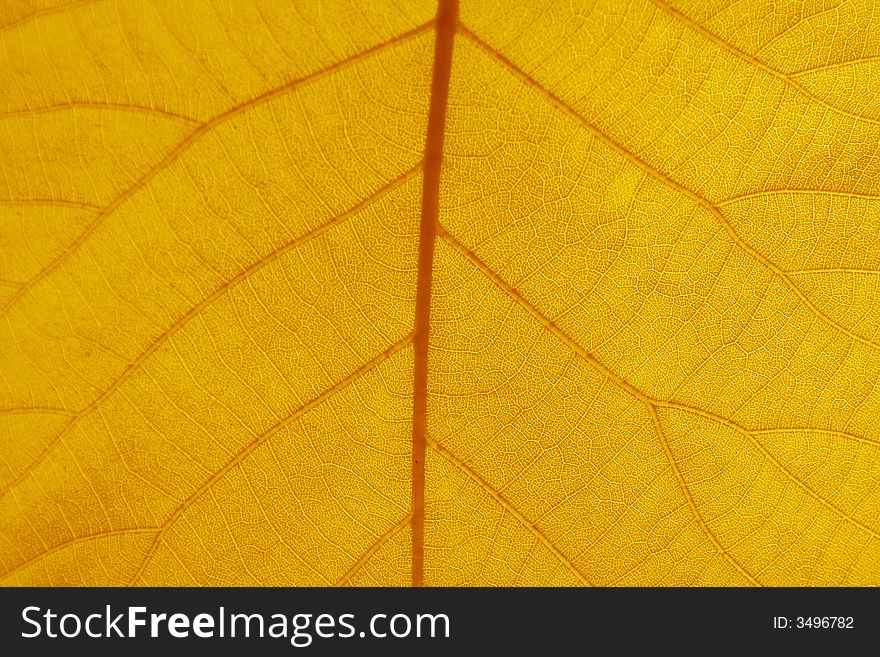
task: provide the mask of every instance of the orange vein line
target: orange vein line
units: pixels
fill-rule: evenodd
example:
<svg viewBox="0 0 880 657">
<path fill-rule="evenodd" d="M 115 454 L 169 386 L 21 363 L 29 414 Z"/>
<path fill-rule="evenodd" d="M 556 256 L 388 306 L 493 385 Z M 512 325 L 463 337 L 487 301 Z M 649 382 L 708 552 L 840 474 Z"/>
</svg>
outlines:
<svg viewBox="0 0 880 657">
<path fill-rule="evenodd" d="M 345 574 L 336 584 L 337 587 L 345 585 L 372 557 L 380 548 L 410 523 L 412 517 L 411 513 L 403 517 L 399 522 L 377 539 L 367 551 Z"/>
<path fill-rule="evenodd" d="M 857 435 L 849 432 L 825 429 L 819 429 L 803 427 L 780 427 L 778 428 L 752 429 L 750 433 L 757 434 L 794 433 L 813 433 L 824 434 L 837 437 L 844 438 L 876 447 L 880 446 L 880 441 Z"/>
<path fill-rule="evenodd" d="M 756 437 L 757 431 L 752 431 L 733 421 L 706 410 L 678 402 L 653 398 L 614 372 L 598 360 L 582 346 L 570 337 L 551 320 L 544 315 L 519 292 L 500 277 L 476 255 L 440 226 L 437 233 L 454 248 L 469 260 L 525 310 L 609 380 L 619 387 L 647 405 L 656 407 L 671 408 L 701 416 L 725 425 L 746 436 L 758 450 L 792 481 L 809 495 L 856 527 L 864 531 L 876 539 L 880 539 L 880 534 L 822 497 L 775 458 Z"/>
<path fill-rule="evenodd" d="M 792 274 L 806 274 L 829 273 L 841 273 L 864 274 L 868 274 L 873 275 L 880 274 L 880 270 L 870 269 L 848 268 L 810 268 L 808 269 L 802 269 L 788 270 L 787 273 Z"/>
<path fill-rule="evenodd" d="M 218 470 L 184 501 L 178 507 L 168 518 L 159 529 L 142 562 L 131 581 L 131 586 L 136 584 L 154 555 L 164 536 L 186 510 L 220 479 L 261 445 L 281 430 L 386 360 L 399 351 L 412 343 L 412 333 L 390 347 L 380 354 L 302 406 L 287 417 L 279 421 L 268 430 L 255 438 Z"/>
<path fill-rule="evenodd" d="M 706 210 L 714 216 L 736 245 L 766 267 L 784 283 L 819 320 L 860 343 L 880 349 L 879 344 L 854 332 L 827 316 L 808 298 L 783 269 L 743 240 L 730 223 L 717 205 L 663 173 L 618 143 L 591 123 L 543 85 L 516 66 L 513 62 L 484 42 L 479 37 L 464 26 L 460 26 L 460 32 L 488 54 L 500 62 L 525 83 L 537 90 L 561 110 L 577 121 L 591 134 L 654 178 L 681 193 Z"/>
<path fill-rule="evenodd" d="M 30 414 L 32 413 L 55 414 L 71 416 L 75 416 L 75 413 L 69 410 L 57 407 L 9 407 L 7 408 L 0 408 L 0 415 Z"/>
<path fill-rule="evenodd" d="M 877 61 L 880 61 L 880 56 L 872 55 L 828 64 L 804 69 L 789 73 L 789 77 L 797 77 L 811 73 L 854 64 Z"/>
<path fill-rule="evenodd" d="M 111 109 L 141 113 L 180 121 L 192 125 L 202 125 L 202 121 L 170 111 L 129 104 L 108 102 L 102 102 L 98 103 L 92 102 L 79 101 L 36 108 L 16 110 L 0 113 L 0 119 L 4 119 L 17 116 L 26 116 L 78 108 L 83 109 Z"/>
<path fill-rule="evenodd" d="M 735 47 L 673 7 L 663 0 L 651 0 L 653 4 L 673 17 L 677 19 L 715 43 L 745 61 L 785 82 L 813 101 L 834 112 L 868 123 L 880 124 L 880 120 L 865 117 L 837 107 L 817 96 L 804 87 L 790 76 L 772 67 L 755 57 Z"/>
<path fill-rule="evenodd" d="M 42 16 L 60 13 L 91 4 L 98 0 L 80 0 L 73 2 L 53 7 L 50 7 L 34 11 L 6 25 L 0 26 L 0 32 L 13 29 L 18 26 Z"/>
<path fill-rule="evenodd" d="M 315 72 L 292 81 L 229 109 L 201 125 L 176 146 L 159 162 L 148 170 L 143 176 L 104 207 L 96 217 L 72 243 L 67 249 L 33 277 L 20 289 L 16 292 L 0 310 L 1 316 L 34 285 L 53 271 L 84 243 L 111 214 L 162 171 L 173 163 L 187 150 L 203 136 L 219 125 L 249 109 L 284 94 L 288 93 L 302 85 L 329 74 L 413 38 L 430 28 L 432 21 Z"/>
<path fill-rule="evenodd" d="M 480 475 L 472 469 L 468 465 L 453 454 L 445 447 L 429 436 L 426 441 L 435 451 L 463 472 L 481 487 L 507 511 L 512 515 L 525 527 L 564 565 L 575 574 L 583 585 L 592 586 L 591 582 L 587 578 L 566 555 L 556 548 L 537 526 L 522 515 L 505 497 Z"/>
<path fill-rule="evenodd" d="M 412 442 L 412 585 L 419 588 L 424 582 L 424 500 L 427 423 L 427 391 L 430 309 L 433 268 L 433 258 L 439 214 L 439 193 L 445 123 L 454 39 L 458 21 L 458 0 L 439 0 L 436 20 L 436 33 L 430 104 L 426 137 L 420 225 L 417 285 L 414 324 L 413 419 Z"/>
<path fill-rule="evenodd" d="M 94 204 L 83 202 L 68 200 L 44 199 L 0 199 L 0 205 L 19 206 L 52 206 L 65 208 L 80 209 L 92 211 L 102 211 L 102 207 Z"/>
<path fill-rule="evenodd" d="M 791 189 L 773 189 L 769 190 L 749 193 L 725 199 L 716 203 L 718 207 L 724 206 L 730 204 L 740 201 L 765 196 L 807 194 L 811 196 L 819 195 L 836 196 L 872 200 L 876 200 L 880 199 L 880 195 L 874 194 L 860 193 L 831 190 Z"/>
<path fill-rule="evenodd" d="M 875 531 L 820 495 L 807 484 L 795 475 L 774 456 L 769 451 L 753 434 L 753 432 L 731 422 L 732 426 L 748 437 L 754 446 L 772 463 L 807 494 L 824 506 L 835 513 L 854 526 L 869 534 L 872 538 L 880 540 L 880 535 Z M 685 408 L 691 412 L 695 410 Z"/>
<path fill-rule="evenodd" d="M 49 556 L 54 553 L 77 544 L 108 537 L 122 535 L 149 533 L 154 533 L 158 531 L 158 528 L 135 528 L 131 529 L 112 530 L 95 534 L 79 537 L 52 547 L 34 556 L 15 566 L 8 571 L 0 575 L 0 579 L 4 579 L 29 566 L 36 562 Z"/>
<path fill-rule="evenodd" d="M 654 404 L 648 404 L 647 406 L 656 432 L 661 442 L 668 461 L 683 492 L 694 517 L 700 525 L 704 533 L 711 541 L 719 554 L 729 562 L 746 578 L 755 586 L 762 586 L 721 544 L 701 514 L 682 474 L 663 431 Z"/>
<path fill-rule="evenodd" d="M 552 333 L 558 337 L 574 351 L 610 380 L 623 389 L 644 403 L 649 404 L 656 401 L 615 373 L 599 361 L 585 349 L 566 334 L 552 321 L 545 316 L 520 293 L 497 274 L 471 250 L 466 247 L 440 225 L 438 233 L 442 238 L 469 260 L 499 287 L 534 318 Z"/>
<path fill-rule="evenodd" d="M 372 195 L 347 211 L 306 234 L 284 245 L 243 270 L 193 307 L 166 330 L 125 369 L 120 376 L 93 401 L 90 405 L 73 415 L 72 419 L 29 466 L 0 492 L 0 499 L 12 488 L 22 481 L 47 455 L 71 428 L 83 417 L 95 409 L 137 371 L 150 356 L 175 333 L 201 312 L 208 305 L 265 266 L 276 260 L 282 255 L 323 233 L 354 215 L 416 175 L 421 169 L 421 163 L 398 178 L 387 184 Z"/>
</svg>

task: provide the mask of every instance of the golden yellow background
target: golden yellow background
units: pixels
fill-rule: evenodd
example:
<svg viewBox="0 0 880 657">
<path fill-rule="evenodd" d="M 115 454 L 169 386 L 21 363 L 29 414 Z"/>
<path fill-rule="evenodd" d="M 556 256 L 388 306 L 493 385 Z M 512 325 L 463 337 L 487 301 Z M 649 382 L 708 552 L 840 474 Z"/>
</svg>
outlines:
<svg viewBox="0 0 880 657">
<path fill-rule="evenodd" d="M 423 509 L 412 504 L 414 326 L 425 149 L 435 55 L 435 2 L 89 0 L 69 3 L 17 0 L 0 4 L 0 569 L 5 585 L 410 585 L 413 581 L 413 521 L 424 529 L 424 585 L 846 585 L 880 584 L 880 8 L 876 1 L 629 0 L 463 0 L 453 45 L 430 301 Z"/>
</svg>

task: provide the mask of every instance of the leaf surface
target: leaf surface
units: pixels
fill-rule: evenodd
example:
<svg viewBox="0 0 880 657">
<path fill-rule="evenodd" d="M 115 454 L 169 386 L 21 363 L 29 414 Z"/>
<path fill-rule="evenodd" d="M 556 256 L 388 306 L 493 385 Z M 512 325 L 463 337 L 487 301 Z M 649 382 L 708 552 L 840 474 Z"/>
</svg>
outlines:
<svg viewBox="0 0 880 657">
<path fill-rule="evenodd" d="M 0 531 L 3 584 L 274 585 L 841 585 L 880 584 L 880 289 L 880 86 L 880 26 L 873 3 L 677 1 L 408 2 L 12 2 L 0 9 Z"/>
</svg>

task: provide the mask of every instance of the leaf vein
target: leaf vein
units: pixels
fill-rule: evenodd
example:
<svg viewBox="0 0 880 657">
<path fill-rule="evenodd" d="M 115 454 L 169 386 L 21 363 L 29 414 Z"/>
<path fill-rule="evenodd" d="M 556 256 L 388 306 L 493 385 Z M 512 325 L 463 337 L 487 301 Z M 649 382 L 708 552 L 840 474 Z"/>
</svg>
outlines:
<svg viewBox="0 0 880 657">
<path fill-rule="evenodd" d="M 411 522 L 412 518 L 412 512 L 406 515 L 392 527 L 378 538 L 370 547 L 361 558 L 358 559 L 336 584 L 338 588 L 348 583 L 351 579 L 378 551 L 384 545 Z"/>
<path fill-rule="evenodd" d="M 399 177 L 387 184 L 372 195 L 352 208 L 301 237 L 287 243 L 249 266 L 190 309 L 154 340 L 91 404 L 75 414 L 71 420 L 28 467 L 0 492 L 0 499 L 12 488 L 19 484 L 48 454 L 77 422 L 96 408 L 136 372 L 151 355 L 175 333 L 201 312 L 206 307 L 237 285 L 284 254 L 344 221 L 412 178 L 421 170 L 421 162 Z"/>
<path fill-rule="evenodd" d="M 138 105 L 112 102 L 90 102 L 78 101 L 27 109 L 23 109 L 0 113 L 0 120 L 20 116 L 32 116 L 38 114 L 56 112 L 75 109 L 113 109 L 121 111 L 126 111 L 171 119 L 195 126 L 203 125 L 202 121 L 171 111 Z"/>
<path fill-rule="evenodd" d="M 150 168 L 132 185 L 127 188 L 107 205 L 103 207 L 96 217 L 65 250 L 24 284 L 0 309 L 0 316 L 6 313 L 27 291 L 66 261 L 103 223 L 118 208 L 166 168 L 172 164 L 198 140 L 217 126 L 253 107 L 290 92 L 301 86 L 339 70 L 344 67 L 359 62 L 387 49 L 416 37 L 434 25 L 431 21 L 382 43 L 367 49 L 322 69 L 265 92 L 245 102 L 231 108 L 202 124 L 174 147 L 164 158 Z"/>
<path fill-rule="evenodd" d="M 818 319 L 856 341 L 866 345 L 880 349 L 880 344 L 860 335 L 832 319 L 820 310 L 791 279 L 783 269 L 742 239 L 717 205 L 663 173 L 617 142 L 590 122 L 547 88 L 519 68 L 511 61 L 484 42 L 474 33 L 462 25 L 460 31 L 490 56 L 496 59 L 524 82 L 542 94 L 561 110 L 577 121 L 591 134 L 656 179 L 681 193 L 712 214 L 738 247 L 766 267 L 785 284 Z"/>
<path fill-rule="evenodd" d="M 664 452 L 690 508 L 695 518 L 705 534 L 710 540 L 718 553 L 730 563 L 755 586 L 761 586 L 760 582 L 740 564 L 738 560 L 722 545 L 699 510 L 681 471 L 663 431 L 656 411 L 656 407 L 652 404 L 646 404 L 656 433 L 662 444 Z"/>
<path fill-rule="evenodd" d="M 525 310 L 597 370 L 621 388 L 648 406 L 671 408 L 695 414 L 728 426 L 740 433 L 746 435 L 756 448 L 799 487 L 816 500 L 874 538 L 880 539 L 880 534 L 824 498 L 779 462 L 755 436 L 753 432 L 732 420 L 725 418 L 710 411 L 670 400 L 653 398 L 614 372 L 569 336 L 526 299 L 520 292 L 509 285 L 485 263 L 441 226 L 437 233 L 469 260 Z"/>
<path fill-rule="evenodd" d="M 557 548 L 553 544 L 541 530 L 514 507 L 509 501 L 478 473 L 430 436 L 426 436 L 426 443 L 441 456 L 459 469 L 482 488 L 497 502 L 536 537 L 562 564 L 576 576 L 583 585 L 592 586 L 591 582 L 577 567 L 574 563 Z"/>
<path fill-rule="evenodd" d="M 193 503 L 212 488 L 215 483 L 274 435 L 338 392 L 364 375 L 398 352 L 412 343 L 412 333 L 394 344 L 377 356 L 311 400 L 255 438 L 229 460 L 175 509 L 160 528 L 131 582 L 134 586 L 140 579 L 167 532 Z"/>
<path fill-rule="evenodd" d="M 76 0 L 76 1 L 52 7 L 36 10 L 12 22 L 0 27 L 0 32 L 2 32 L 14 29 L 32 20 L 44 16 L 61 13 L 92 4 L 100 0 Z"/>
<path fill-rule="evenodd" d="M 768 65 L 756 57 L 745 52 L 734 46 L 690 18 L 663 0 L 650 0 L 654 5 L 741 59 L 783 81 L 811 100 L 832 111 L 866 123 L 880 124 L 880 119 L 872 119 L 837 107 L 816 95 L 796 81 L 791 76 Z"/>
<path fill-rule="evenodd" d="M 1 575 L 0 579 L 5 579 L 35 563 L 57 552 L 78 544 L 112 536 L 126 535 L 148 533 L 154 533 L 158 531 L 158 528 L 130 528 L 132 529 L 111 530 L 94 534 L 79 537 L 56 545 L 37 554 L 13 567 Z"/>
</svg>

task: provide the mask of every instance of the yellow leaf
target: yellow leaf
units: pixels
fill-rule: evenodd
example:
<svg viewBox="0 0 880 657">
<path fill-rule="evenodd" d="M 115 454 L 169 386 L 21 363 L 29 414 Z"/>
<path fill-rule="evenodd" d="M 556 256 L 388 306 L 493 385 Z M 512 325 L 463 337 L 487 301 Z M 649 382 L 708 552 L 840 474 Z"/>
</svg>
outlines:
<svg viewBox="0 0 880 657">
<path fill-rule="evenodd" d="M 441 1 L 252 2 L 18 1 L 0 8 L 0 535 L 3 584 L 100 585 L 833 585 L 880 584 L 880 26 L 872 0 L 828 8 L 818 2 L 602 0 L 586 3 Z"/>
</svg>

